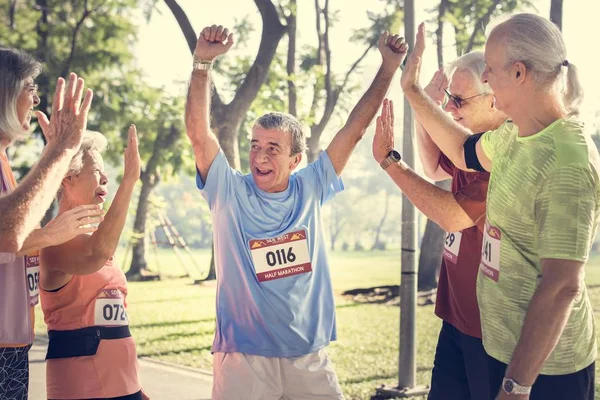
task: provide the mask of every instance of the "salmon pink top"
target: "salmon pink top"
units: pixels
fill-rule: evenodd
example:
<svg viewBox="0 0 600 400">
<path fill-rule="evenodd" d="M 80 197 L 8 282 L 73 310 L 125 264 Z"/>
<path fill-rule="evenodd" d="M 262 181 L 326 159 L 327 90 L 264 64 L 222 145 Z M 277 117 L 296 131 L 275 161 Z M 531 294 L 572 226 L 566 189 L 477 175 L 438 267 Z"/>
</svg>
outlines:
<svg viewBox="0 0 600 400">
<path fill-rule="evenodd" d="M 49 399 L 87 399 L 120 397 L 136 393 L 142 389 L 138 380 L 138 364 L 135 344 L 132 337 L 119 339 L 101 340 L 96 355 L 46 360 L 47 394 Z M 128 326 L 126 307 L 127 283 L 124 273 L 115 264 L 112 257 L 99 271 L 87 275 L 73 276 L 67 285 L 55 292 L 40 290 L 41 302 L 45 320 L 49 330 L 72 330 L 95 326 Z"/>
</svg>

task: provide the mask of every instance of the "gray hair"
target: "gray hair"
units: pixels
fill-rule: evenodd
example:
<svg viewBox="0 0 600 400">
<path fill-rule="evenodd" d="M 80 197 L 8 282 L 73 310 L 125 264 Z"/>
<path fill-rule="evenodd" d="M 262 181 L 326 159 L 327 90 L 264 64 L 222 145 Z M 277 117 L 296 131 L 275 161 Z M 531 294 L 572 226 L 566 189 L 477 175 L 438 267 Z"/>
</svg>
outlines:
<svg viewBox="0 0 600 400">
<path fill-rule="evenodd" d="M 292 141 L 291 150 L 292 155 L 304 153 L 307 149 L 304 130 L 301 124 L 295 117 L 290 114 L 277 112 L 271 112 L 259 117 L 256 121 L 253 128 L 258 126 L 264 129 L 273 130 L 277 130 L 286 133 L 290 133 Z"/>
<path fill-rule="evenodd" d="M 493 92 L 489 85 L 489 84 L 481 82 L 481 77 L 485 69 L 484 53 L 480 51 L 474 51 L 463 55 L 450 63 L 446 68 L 447 74 L 450 78 L 456 72 L 464 72 L 470 74 L 473 78 L 474 84 L 480 94 L 481 93 L 492 94 Z"/>
<path fill-rule="evenodd" d="M 19 120 L 17 113 L 17 99 L 24 85 L 25 80 L 30 77 L 35 78 L 41 73 L 42 67 L 41 63 L 34 57 L 20 50 L 8 48 L 0 47 L 0 139 L 12 142 L 23 137 L 25 133 Z"/>
<path fill-rule="evenodd" d="M 105 151 L 108 146 L 108 142 L 105 136 L 99 132 L 87 130 L 83 135 L 81 147 L 73 157 L 69 165 L 69 167 L 65 177 L 73 176 L 79 174 L 83 168 L 83 159 L 86 154 L 90 154 L 95 151 L 101 153 Z M 62 186 L 57 193 L 58 200 L 62 197 Z"/>
<path fill-rule="evenodd" d="M 563 91 L 563 101 L 570 114 L 579 114 L 579 108 L 583 98 L 583 88 L 579 80 L 578 70 L 575 65 L 567 61 L 567 52 L 562 33 L 554 23 L 544 18 L 534 14 L 522 13 L 513 16 L 494 28 L 492 32 L 500 28 L 506 44 L 507 63 L 511 63 L 519 61 L 523 62 L 532 75 L 535 83 L 543 87 L 553 85 L 560 79 L 564 79 L 563 67 L 566 67 L 566 84 Z"/>
</svg>

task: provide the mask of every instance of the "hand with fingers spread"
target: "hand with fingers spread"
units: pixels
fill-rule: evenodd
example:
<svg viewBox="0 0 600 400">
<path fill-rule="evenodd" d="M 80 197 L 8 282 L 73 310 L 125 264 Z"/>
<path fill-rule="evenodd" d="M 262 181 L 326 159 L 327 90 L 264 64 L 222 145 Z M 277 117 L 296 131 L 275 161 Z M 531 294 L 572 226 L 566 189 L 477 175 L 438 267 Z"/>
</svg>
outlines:
<svg viewBox="0 0 600 400">
<path fill-rule="evenodd" d="M 230 34 L 227 28 L 225 28 L 221 25 L 213 25 L 210 27 L 205 27 L 200 34 L 196 44 L 194 55 L 195 58 L 201 60 L 212 61 L 217 57 L 229 51 L 234 42 L 233 37 L 233 33 Z"/>
<path fill-rule="evenodd" d="M 138 146 L 138 140 L 136 127 L 133 123 L 128 130 L 128 143 L 124 155 L 124 172 L 123 181 L 131 182 L 135 184 L 140 177 L 141 167 L 141 163 Z"/>
<path fill-rule="evenodd" d="M 400 66 L 407 54 L 408 49 L 408 45 L 404 40 L 404 38 L 398 35 L 390 35 L 387 31 L 380 35 L 378 43 L 378 48 L 382 56 L 384 66 L 388 66 L 394 70 L 396 70 Z"/>
<path fill-rule="evenodd" d="M 92 90 L 87 89 L 82 103 L 82 98 L 84 86 L 84 80 L 73 73 L 71 73 L 65 89 L 65 79 L 59 78 L 57 82 L 52 108 L 52 113 L 50 119 L 41 111 L 36 111 L 38 122 L 47 141 L 49 146 L 58 146 L 62 150 L 77 151 L 81 144 L 82 136 L 86 129 L 87 125 L 87 119 L 93 96 Z"/>
<path fill-rule="evenodd" d="M 406 92 L 418 86 L 419 84 L 419 78 L 422 58 L 425 48 L 425 27 L 423 22 L 418 26 L 418 31 L 415 42 L 415 46 L 408 58 L 401 77 L 401 87 Z"/>
<path fill-rule="evenodd" d="M 394 148 L 394 120 L 393 103 L 391 100 L 385 99 L 382 108 L 382 114 L 376 118 L 376 129 L 373 142 L 373 155 L 376 161 L 381 164 L 386 159 L 388 155 Z"/>
<path fill-rule="evenodd" d="M 59 215 L 51 221 L 42 229 L 47 236 L 51 241 L 51 246 L 58 245 L 69 241 L 81 234 L 94 233 L 97 229 L 97 225 L 103 221 L 104 217 L 104 212 L 102 208 L 96 204 L 90 205 L 82 205 L 69 210 Z"/>
<path fill-rule="evenodd" d="M 425 93 L 435 102 L 439 105 L 441 105 L 445 98 L 445 92 L 444 90 L 448 88 L 449 84 L 449 80 L 447 75 L 442 67 L 436 72 L 429 83 L 424 89 Z"/>
</svg>

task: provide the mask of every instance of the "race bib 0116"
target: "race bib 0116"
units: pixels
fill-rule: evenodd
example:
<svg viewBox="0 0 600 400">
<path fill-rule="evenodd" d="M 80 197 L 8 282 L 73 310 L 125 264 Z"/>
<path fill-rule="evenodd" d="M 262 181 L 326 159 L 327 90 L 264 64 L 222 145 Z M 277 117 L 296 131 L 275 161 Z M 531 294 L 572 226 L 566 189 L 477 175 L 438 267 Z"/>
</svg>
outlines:
<svg viewBox="0 0 600 400">
<path fill-rule="evenodd" d="M 462 236 L 462 232 L 450 232 L 446 234 L 443 255 L 446 260 L 456 264 L 458 260 L 459 253 Z"/>
<path fill-rule="evenodd" d="M 290 232 L 276 238 L 264 239 L 254 239 L 249 241 L 249 245 L 258 280 L 262 282 L 305 273 L 312 271 L 311 262 L 308 247 L 307 235 L 305 230 L 297 230 L 299 231 Z"/>
<path fill-rule="evenodd" d="M 493 226 L 486 222 L 483 239 L 481 261 L 481 268 L 483 273 L 494 281 L 498 282 L 499 277 L 500 263 L 501 232 L 499 228 Z"/>
<path fill-rule="evenodd" d="M 94 324 L 101 326 L 124 326 L 128 325 L 128 319 L 124 303 L 124 294 L 118 289 L 104 289 L 99 294 L 95 302 L 95 319 Z"/>
<path fill-rule="evenodd" d="M 30 306 L 35 306 L 39 301 L 39 276 L 40 272 L 39 261 L 39 254 L 25 256 L 25 261 L 27 277 L 27 283 L 29 296 L 29 300 Z"/>
</svg>

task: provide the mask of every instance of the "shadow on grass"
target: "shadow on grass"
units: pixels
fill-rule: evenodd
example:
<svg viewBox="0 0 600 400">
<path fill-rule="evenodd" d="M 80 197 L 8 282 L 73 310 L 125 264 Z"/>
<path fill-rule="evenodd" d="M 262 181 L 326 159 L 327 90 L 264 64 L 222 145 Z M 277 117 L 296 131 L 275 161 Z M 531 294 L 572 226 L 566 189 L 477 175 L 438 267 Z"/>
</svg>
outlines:
<svg viewBox="0 0 600 400">
<path fill-rule="evenodd" d="M 152 351 L 146 351 L 138 353 L 138 357 L 156 357 L 170 355 L 174 355 L 178 354 L 195 352 L 210 351 L 212 346 L 208 345 L 209 346 L 196 347 L 192 347 L 184 348 L 176 350 Z"/>
<path fill-rule="evenodd" d="M 135 305 L 150 303 L 165 303 L 181 301 L 197 300 L 202 298 L 203 296 L 198 295 L 200 296 L 190 296 L 175 298 L 158 299 L 154 300 L 142 300 L 127 302 L 130 304 L 137 304 Z"/>
<path fill-rule="evenodd" d="M 344 380 L 340 380 L 340 384 L 359 384 L 371 381 L 380 380 L 390 380 L 398 378 L 398 372 L 387 374 L 379 374 L 362 377 Z M 417 367 L 417 372 L 424 372 L 431 371 L 431 368 L 421 367 Z"/>
<path fill-rule="evenodd" d="M 205 319 L 196 320 L 176 321 L 168 321 L 153 323 L 144 324 L 136 325 L 132 325 L 131 328 L 135 330 L 136 329 L 153 328 L 158 327 L 177 326 L 194 324 L 198 323 L 202 323 L 215 322 L 215 318 L 207 318 Z"/>
</svg>

